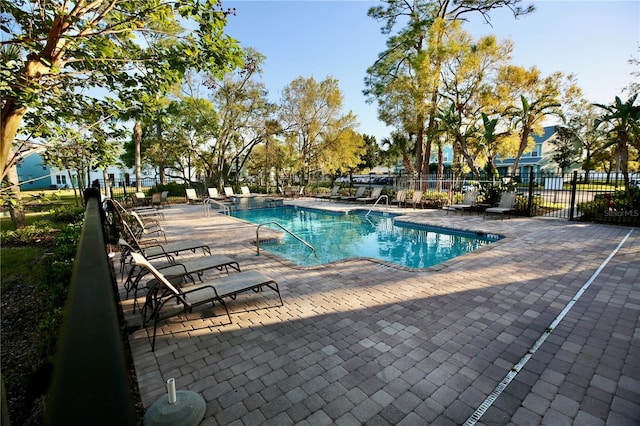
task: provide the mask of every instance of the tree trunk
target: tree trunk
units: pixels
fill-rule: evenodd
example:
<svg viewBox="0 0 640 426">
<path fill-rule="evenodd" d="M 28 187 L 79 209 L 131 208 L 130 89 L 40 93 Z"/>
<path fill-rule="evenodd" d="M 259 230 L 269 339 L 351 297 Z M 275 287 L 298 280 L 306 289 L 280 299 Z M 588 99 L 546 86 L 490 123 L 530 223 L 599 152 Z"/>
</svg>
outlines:
<svg viewBox="0 0 640 426">
<path fill-rule="evenodd" d="M 26 107 L 18 108 L 15 107 L 13 99 L 7 99 L 1 113 L 0 122 L 0 167 L 2 167 L 0 176 L 0 180 L 4 179 L 9 174 L 12 167 L 8 164 L 10 159 L 13 157 L 12 145 L 18 128 L 27 109 Z"/>
<path fill-rule="evenodd" d="M 7 178 L 9 185 L 9 190 L 16 203 L 10 205 L 10 215 L 14 229 L 24 228 L 26 225 L 26 218 L 23 206 L 17 171 L 17 167 L 15 164 L 8 169 Z M 10 150 L 10 155 L 12 154 L 12 150 Z"/>
<path fill-rule="evenodd" d="M 140 122 L 136 121 L 134 128 L 135 152 L 135 164 L 136 186 L 136 192 L 142 192 L 141 177 L 141 152 L 142 134 L 142 130 Z"/>
</svg>

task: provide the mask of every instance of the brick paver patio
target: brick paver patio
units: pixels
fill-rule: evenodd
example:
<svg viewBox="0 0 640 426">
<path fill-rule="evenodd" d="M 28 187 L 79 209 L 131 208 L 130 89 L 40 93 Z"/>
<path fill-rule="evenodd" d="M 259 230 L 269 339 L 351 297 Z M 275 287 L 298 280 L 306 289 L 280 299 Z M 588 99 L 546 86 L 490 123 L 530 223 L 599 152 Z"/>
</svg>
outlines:
<svg viewBox="0 0 640 426">
<path fill-rule="evenodd" d="M 255 254 L 255 226 L 218 214 L 205 215 L 202 206 L 175 205 L 164 209 L 164 227 L 170 240 L 195 237 L 211 244 L 213 254 L 224 254 L 239 261 L 243 270 L 258 269 L 279 281 L 285 304 L 280 308 L 276 292 L 250 293 L 228 303 L 234 324 L 222 325 L 227 318 L 219 305 L 161 323 L 154 353 L 146 329 L 138 329 L 129 336 L 140 391 L 146 408 L 166 392 L 166 380 L 174 377 L 178 388 L 198 392 L 208 404 L 203 425 L 309 424 L 370 425 L 462 425 L 480 408 L 483 412 L 476 424 L 549 425 L 640 425 L 640 231 L 624 227 L 570 222 L 560 219 L 532 218 L 488 219 L 468 214 L 462 216 L 430 210 L 399 209 L 411 221 L 505 235 L 505 240 L 429 269 L 413 271 L 359 259 L 313 268 L 297 267 L 267 254 Z M 488 403 L 496 387 L 528 353 L 530 357 L 500 394 Z M 341 209 L 354 207 L 304 199 L 295 203 L 317 207 Z M 124 315 L 132 328 L 140 319 L 131 313 L 132 300 L 123 300 Z M 563 315 L 563 310 L 587 282 L 589 286 Z M 602 264 L 626 237 L 616 254 L 599 270 Z M 552 331 L 549 327 L 561 313 L 563 318 Z M 533 354 L 529 352 L 544 335 L 545 339 Z"/>
</svg>

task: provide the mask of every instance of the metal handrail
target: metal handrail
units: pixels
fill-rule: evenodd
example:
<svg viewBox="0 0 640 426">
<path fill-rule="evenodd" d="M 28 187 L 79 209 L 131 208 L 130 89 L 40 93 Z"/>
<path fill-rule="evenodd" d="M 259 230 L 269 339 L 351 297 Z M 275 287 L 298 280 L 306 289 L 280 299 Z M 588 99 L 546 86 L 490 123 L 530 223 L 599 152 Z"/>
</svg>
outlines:
<svg viewBox="0 0 640 426">
<path fill-rule="evenodd" d="M 268 222 L 259 224 L 256 230 L 256 241 L 257 255 L 261 254 L 260 253 L 259 242 L 259 231 L 262 226 L 271 224 L 277 226 L 290 235 L 295 238 L 308 247 L 313 251 L 314 255 L 316 255 L 316 249 L 310 244 L 283 226 L 279 223 L 275 221 Z"/>
<path fill-rule="evenodd" d="M 368 217 L 371 212 L 376 206 L 383 198 L 386 199 L 387 206 L 387 208 L 389 204 L 389 200 L 388 195 L 381 195 L 376 201 L 366 214 L 365 217 Z"/>
<path fill-rule="evenodd" d="M 206 198 L 203 202 L 204 207 L 205 211 L 205 215 L 208 216 L 209 214 L 209 204 L 213 203 L 217 205 L 223 210 L 225 215 L 230 215 L 230 210 L 229 206 L 225 204 L 214 199 L 208 198 Z"/>
</svg>

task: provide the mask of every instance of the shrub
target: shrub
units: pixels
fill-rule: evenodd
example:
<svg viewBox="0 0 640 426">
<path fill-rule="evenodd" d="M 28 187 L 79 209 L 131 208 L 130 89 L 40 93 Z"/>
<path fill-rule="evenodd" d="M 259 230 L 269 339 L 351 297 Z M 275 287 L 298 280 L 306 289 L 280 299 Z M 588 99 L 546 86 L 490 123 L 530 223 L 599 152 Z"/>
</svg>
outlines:
<svg viewBox="0 0 640 426">
<path fill-rule="evenodd" d="M 443 206 L 447 203 L 448 199 L 447 193 L 438 191 L 425 191 L 422 196 L 422 203 L 427 207 L 439 208 Z"/>
<path fill-rule="evenodd" d="M 82 221 L 84 214 L 85 209 L 81 206 L 63 206 L 50 211 L 51 220 L 55 222 L 62 223 L 73 223 Z"/>
<path fill-rule="evenodd" d="M 6 230 L 0 231 L 0 245 L 12 245 L 21 246 L 35 244 L 42 240 L 47 239 L 55 229 L 51 225 L 49 222 L 44 221 L 40 221 L 31 225 L 15 230 Z"/>
<path fill-rule="evenodd" d="M 529 199 L 527 196 L 517 195 L 514 206 L 517 215 L 528 215 L 529 213 L 528 209 Z M 537 211 L 540 207 L 543 201 L 542 197 L 538 195 L 534 195 L 532 198 L 531 207 L 531 212 Z"/>
</svg>

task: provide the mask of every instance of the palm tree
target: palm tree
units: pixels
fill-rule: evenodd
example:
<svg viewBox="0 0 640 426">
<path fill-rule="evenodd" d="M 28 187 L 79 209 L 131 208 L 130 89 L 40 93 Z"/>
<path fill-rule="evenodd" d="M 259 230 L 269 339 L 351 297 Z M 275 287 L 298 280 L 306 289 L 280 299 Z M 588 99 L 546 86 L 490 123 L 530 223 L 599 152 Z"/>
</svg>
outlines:
<svg viewBox="0 0 640 426">
<path fill-rule="evenodd" d="M 402 158 L 403 163 L 406 173 L 412 176 L 416 172 L 412 161 L 411 156 L 414 150 L 414 143 L 411 138 L 399 132 L 393 132 L 390 138 L 383 138 L 381 142 L 382 148 L 386 148 L 385 155 L 389 158 Z"/>
<path fill-rule="evenodd" d="M 623 175 L 625 188 L 628 198 L 628 205 L 632 206 L 632 195 L 629 189 L 628 160 L 629 144 L 640 149 L 640 106 L 634 104 L 638 96 L 637 93 L 623 103 L 618 96 L 612 105 L 593 104 L 606 112 L 595 121 L 595 129 L 604 123 L 608 123 L 610 131 L 614 136 L 614 141 L 611 143 L 616 145 L 616 150 L 619 156 L 619 165 Z"/>
<path fill-rule="evenodd" d="M 514 174 L 518 172 L 518 164 L 521 157 L 529 145 L 529 139 L 536 130 L 540 128 L 541 124 L 546 117 L 550 115 L 555 115 L 562 118 L 561 106 L 554 93 L 542 93 L 539 98 L 531 102 L 523 95 L 521 95 L 521 108 L 513 108 L 511 111 L 513 124 L 519 129 L 520 142 L 516 156 L 515 156 L 512 168 Z"/>
</svg>

